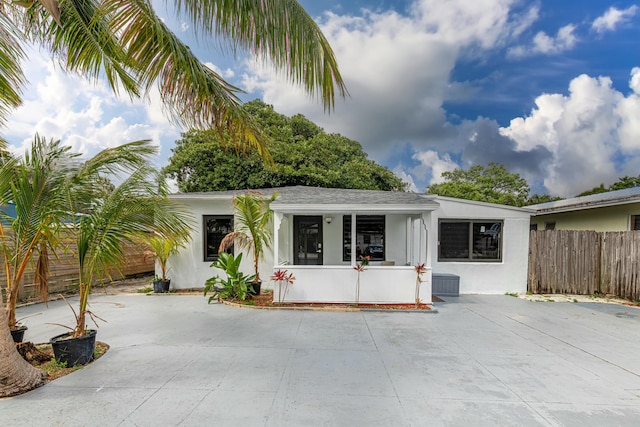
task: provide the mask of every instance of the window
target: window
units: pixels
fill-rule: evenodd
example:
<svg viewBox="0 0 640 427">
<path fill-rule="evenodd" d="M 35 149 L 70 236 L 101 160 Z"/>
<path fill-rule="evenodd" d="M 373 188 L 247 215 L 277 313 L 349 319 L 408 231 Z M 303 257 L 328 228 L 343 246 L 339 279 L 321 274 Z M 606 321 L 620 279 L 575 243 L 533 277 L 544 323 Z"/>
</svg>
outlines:
<svg viewBox="0 0 640 427">
<path fill-rule="evenodd" d="M 555 230 L 556 224 L 556 222 L 554 221 L 552 222 L 545 222 L 545 230 Z"/>
<path fill-rule="evenodd" d="M 631 215 L 630 228 L 631 231 L 636 231 L 640 230 L 640 215 Z"/>
<path fill-rule="evenodd" d="M 383 261 L 385 258 L 385 248 L 384 244 L 385 236 L 385 217 L 382 215 L 358 215 L 356 218 L 356 257 L 365 256 L 370 256 L 371 260 L 376 261 Z M 351 216 L 346 214 L 343 218 L 343 261 L 351 261 Z"/>
<path fill-rule="evenodd" d="M 502 244 L 502 221 L 492 220 L 480 220 L 476 221 L 466 220 L 441 220 L 439 224 L 439 252 L 438 257 L 439 261 L 500 261 L 502 252 L 501 248 Z"/>
<path fill-rule="evenodd" d="M 220 216 L 206 215 L 203 216 L 204 256 L 204 261 L 215 261 L 218 257 L 218 249 L 221 242 L 224 237 L 233 230 L 233 216 Z M 233 248 L 229 248 L 226 252 L 233 253 Z"/>
<path fill-rule="evenodd" d="M 530 231 L 537 231 L 538 229 L 538 225 L 534 223 L 532 224 L 530 224 Z"/>
</svg>

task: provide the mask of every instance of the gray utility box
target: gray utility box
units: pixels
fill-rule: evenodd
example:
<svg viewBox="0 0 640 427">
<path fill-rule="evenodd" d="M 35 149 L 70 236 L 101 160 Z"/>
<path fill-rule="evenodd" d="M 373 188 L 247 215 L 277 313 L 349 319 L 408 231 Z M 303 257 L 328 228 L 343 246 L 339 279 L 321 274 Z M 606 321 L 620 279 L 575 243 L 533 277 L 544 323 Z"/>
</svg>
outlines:
<svg viewBox="0 0 640 427">
<path fill-rule="evenodd" d="M 437 273 L 432 273 L 432 294 L 439 296 L 459 296 L 459 276 L 451 274 Z"/>
</svg>

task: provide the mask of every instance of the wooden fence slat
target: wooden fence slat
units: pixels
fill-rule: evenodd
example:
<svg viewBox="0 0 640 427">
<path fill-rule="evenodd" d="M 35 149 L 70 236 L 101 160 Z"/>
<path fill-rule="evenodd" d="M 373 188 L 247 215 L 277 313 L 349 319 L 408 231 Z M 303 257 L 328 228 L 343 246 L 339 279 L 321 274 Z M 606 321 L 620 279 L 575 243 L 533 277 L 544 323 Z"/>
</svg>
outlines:
<svg viewBox="0 0 640 427">
<path fill-rule="evenodd" d="M 49 294 L 57 294 L 78 289 L 78 278 L 77 267 L 73 255 L 75 245 L 69 240 L 63 240 L 63 245 L 67 248 L 58 254 L 58 258 L 51 257 L 49 269 Z M 142 245 L 128 245 L 123 245 L 124 257 L 125 261 L 119 272 L 114 270 L 108 272 L 113 280 L 119 280 L 125 277 L 142 274 L 153 273 L 155 269 L 155 261 L 153 257 L 145 256 L 146 247 Z M 32 262 L 23 278 L 23 285 L 19 293 L 19 300 L 22 302 L 30 300 L 39 300 L 33 281 L 34 275 L 35 261 Z M 6 288 L 6 274 L 4 269 L 0 269 L 0 288 Z"/>
<path fill-rule="evenodd" d="M 589 295 L 598 292 L 617 296 L 635 301 L 640 300 L 640 231 L 616 232 L 575 231 L 569 230 L 542 230 L 530 232 L 528 290 L 534 293 L 565 293 Z"/>
</svg>

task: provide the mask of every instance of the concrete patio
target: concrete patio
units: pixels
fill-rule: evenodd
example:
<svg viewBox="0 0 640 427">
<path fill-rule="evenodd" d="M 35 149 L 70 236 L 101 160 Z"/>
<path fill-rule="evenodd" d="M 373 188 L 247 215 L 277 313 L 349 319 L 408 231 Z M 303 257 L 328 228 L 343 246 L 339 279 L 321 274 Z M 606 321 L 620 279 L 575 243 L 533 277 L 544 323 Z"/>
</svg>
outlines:
<svg viewBox="0 0 640 427">
<path fill-rule="evenodd" d="M 352 426 L 513 426 L 637 426 L 640 419 L 640 310 L 631 307 L 568 303 L 537 303 L 506 296 L 464 296 L 436 304 L 439 313 L 269 311 L 236 308 L 217 304 L 208 305 L 201 295 L 146 296 L 137 294 L 95 296 L 91 310 L 109 322 L 99 328 L 98 339 L 112 346 L 103 358 L 83 369 L 19 397 L 0 400 L 0 426 L 204 426 L 299 426 L 303 425 Z M 56 301 L 46 307 L 39 305 L 19 309 L 18 317 L 43 312 L 28 319 L 27 339 L 41 343 L 65 330 L 47 323 L 72 323 L 72 314 L 64 302 Z"/>
</svg>

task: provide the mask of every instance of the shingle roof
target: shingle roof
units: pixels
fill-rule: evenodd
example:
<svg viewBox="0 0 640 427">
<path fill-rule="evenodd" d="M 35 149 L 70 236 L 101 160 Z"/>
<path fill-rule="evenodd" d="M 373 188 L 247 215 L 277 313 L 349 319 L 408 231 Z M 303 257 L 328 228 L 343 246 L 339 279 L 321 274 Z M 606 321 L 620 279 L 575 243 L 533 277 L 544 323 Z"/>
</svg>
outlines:
<svg viewBox="0 0 640 427">
<path fill-rule="evenodd" d="M 609 206 L 632 203 L 636 203 L 640 202 L 640 186 L 631 188 L 586 196 L 550 202 L 528 206 L 537 210 L 537 214 L 543 214 L 557 212 L 571 211 Z"/>
<path fill-rule="evenodd" d="M 341 204 L 352 205 L 416 205 L 433 204 L 434 195 L 429 195 L 417 193 L 367 190 L 327 188 L 298 186 L 253 190 L 270 197 L 274 191 L 278 191 L 278 198 L 271 204 L 274 208 L 280 205 L 314 205 L 323 204 L 337 205 Z M 225 191 L 190 193 L 179 193 L 171 196 L 177 198 L 205 198 L 214 196 L 221 197 L 231 197 L 237 194 L 243 194 L 247 190 L 231 190 Z"/>
</svg>

